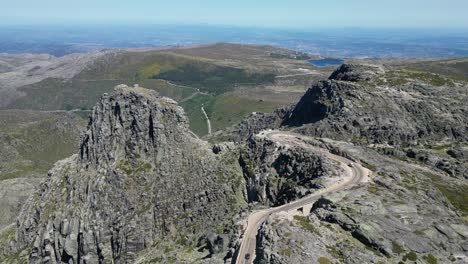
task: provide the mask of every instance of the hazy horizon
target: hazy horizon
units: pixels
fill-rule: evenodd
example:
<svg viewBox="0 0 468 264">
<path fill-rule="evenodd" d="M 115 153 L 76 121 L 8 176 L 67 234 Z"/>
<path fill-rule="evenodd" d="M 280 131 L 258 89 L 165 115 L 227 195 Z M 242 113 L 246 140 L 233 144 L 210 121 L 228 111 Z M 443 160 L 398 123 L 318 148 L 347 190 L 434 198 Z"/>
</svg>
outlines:
<svg viewBox="0 0 468 264">
<path fill-rule="evenodd" d="M 358 0 L 351 1 L 333 0 L 325 2 L 300 0 L 284 1 L 251 1 L 243 0 L 232 2 L 208 0 L 194 1 L 175 0 L 170 2 L 142 0 L 128 1 L 111 0 L 70 2 L 55 0 L 34 1 L 30 0 L 18 0 L 4 3 L 0 12 L 0 52 L 13 53 L 46 53 L 61 56 L 71 53 L 92 51 L 109 48 L 152 47 L 190 45 L 224 42 L 248 44 L 266 44 L 324 56 L 345 57 L 451 57 L 468 56 L 468 18 L 465 13 L 468 8 L 468 2 L 459 0 L 418 0 L 408 1 L 402 0 L 384 1 Z"/>
<path fill-rule="evenodd" d="M 468 57 L 468 34 L 463 30 L 396 29 L 354 28 L 328 28 L 301 30 L 297 30 L 251 27 L 192 25 L 76 25 L 58 25 L 52 26 L 40 25 L 12 26 L 0 25 L 0 52 L 11 53 L 47 53 L 57 56 L 61 56 L 72 53 L 93 51 L 109 48 L 128 48 L 174 46 L 183 46 L 223 42 L 250 44 L 266 44 L 329 57 L 398 57 Z"/>
<path fill-rule="evenodd" d="M 415 0 L 411 1 L 399 0 L 384 0 L 380 1 L 366 0 L 356 0 L 352 1 L 334 0 L 325 2 L 301 0 L 283 1 L 268 1 L 262 0 L 253 2 L 245 0 L 230 2 L 209 0 L 197 1 L 176 0 L 171 2 L 142 0 L 132 1 L 116 1 L 106 0 L 96 1 L 86 0 L 71 3 L 58 0 L 33 1 L 29 0 L 19 0 L 3 3 L 0 12 L 0 24 L 7 25 L 31 25 L 35 24 L 70 25 L 161 24 L 165 25 L 170 24 L 251 27 L 303 30 L 310 28 L 346 28 L 350 27 L 369 28 L 409 28 L 428 29 L 437 28 L 468 29 L 468 19 L 465 13 L 468 8 L 468 2 L 461 0 Z"/>
</svg>

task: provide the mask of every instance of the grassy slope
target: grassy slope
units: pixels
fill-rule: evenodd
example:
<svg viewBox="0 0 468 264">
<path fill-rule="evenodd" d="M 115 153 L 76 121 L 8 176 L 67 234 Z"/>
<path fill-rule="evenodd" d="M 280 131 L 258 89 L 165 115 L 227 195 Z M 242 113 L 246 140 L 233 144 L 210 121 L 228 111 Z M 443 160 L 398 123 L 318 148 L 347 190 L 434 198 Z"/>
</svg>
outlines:
<svg viewBox="0 0 468 264">
<path fill-rule="evenodd" d="M 215 96 L 207 95 L 200 94 L 189 100 L 185 102 L 181 103 L 181 105 L 185 110 L 189 118 L 190 122 L 190 127 L 193 132 L 201 136 L 206 135 L 208 131 L 207 132 L 207 127 L 206 120 L 201 110 L 201 105 L 210 105 L 215 100 Z"/>
<path fill-rule="evenodd" d="M 23 111 L 0 111 L 0 144 L 2 147 L 0 150 L 0 180 L 19 177 L 42 176 L 49 170 L 56 161 L 69 156 L 77 152 L 79 133 L 84 128 L 86 121 L 76 114 Z"/>
<path fill-rule="evenodd" d="M 201 111 L 201 107 L 203 104 L 211 122 L 213 132 L 226 128 L 239 122 L 248 115 L 253 112 L 268 112 L 272 111 L 280 106 L 280 104 L 272 102 L 250 99 L 229 93 L 228 93 L 216 96 L 208 95 L 198 95 L 193 99 L 181 104 L 186 111 L 190 120 L 191 129 L 198 135 L 202 136 L 207 134 L 207 129 L 206 120 Z"/>
<path fill-rule="evenodd" d="M 216 97 L 216 98 L 207 105 L 206 110 L 212 124 L 213 131 L 220 130 L 239 122 L 246 116 L 253 112 L 270 112 L 279 107 L 279 104 L 271 102 L 252 99 L 238 96 L 233 94 L 228 93 Z"/>
<path fill-rule="evenodd" d="M 10 105 L 9 108 L 22 109 L 49 110 L 92 109 L 102 94 L 112 92 L 114 87 L 119 84 L 125 84 L 132 85 L 136 82 L 129 80 L 99 80 L 95 81 L 79 80 L 72 80 L 67 82 L 57 79 L 53 79 L 49 78 L 41 82 L 28 86 L 22 88 L 22 91 L 26 92 L 26 96 L 19 99 Z M 182 87 L 168 83 L 162 80 L 142 80 L 139 84 L 144 87 L 158 91 L 162 95 L 178 100 L 188 96 L 196 91 L 194 88 Z"/>
<path fill-rule="evenodd" d="M 468 59 L 451 59 L 447 60 L 429 61 L 409 64 L 404 67 L 411 69 L 439 74 L 447 76 L 456 79 L 468 81 Z"/>
<path fill-rule="evenodd" d="M 89 67 L 71 80 L 66 81 L 50 78 L 38 83 L 20 88 L 26 95 L 10 105 L 8 109 L 66 110 L 77 109 L 91 109 L 102 94 L 111 92 L 114 86 L 123 83 L 130 85 L 137 83 L 141 86 L 156 90 L 162 95 L 181 101 L 190 119 L 191 128 L 199 135 L 207 134 L 206 121 L 200 109 L 202 104 L 206 104 L 206 109 L 212 120 L 213 130 L 222 129 L 239 121 L 246 115 L 254 111 L 269 111 L 279 104 L 267 101 L 263 102 L 226 92 L 234 90 L 239 86 L 248 87 L 273 82 L 274 75 L 261 71 L 257 72 L 224 65 L 223 57 L 230 56 L 229 60 L 237 58 L 241 61 L 259 60 L 263 62 L 269 58 L 269 52 L 255 46 L 248 46 L 225 44 L 218 44 L 213 46 L 196 49 L 184 49 L 169 51 L 123 52 L 110 55 L 97 60 Z M 183 99 L 199 91 L 211 94 L 199 94 L 188 100 Z M 226 54 L 226 50 L 232 50 L 233 54 Z M 172 82 L 161 80 L 166 79 Z"/>
</svg>

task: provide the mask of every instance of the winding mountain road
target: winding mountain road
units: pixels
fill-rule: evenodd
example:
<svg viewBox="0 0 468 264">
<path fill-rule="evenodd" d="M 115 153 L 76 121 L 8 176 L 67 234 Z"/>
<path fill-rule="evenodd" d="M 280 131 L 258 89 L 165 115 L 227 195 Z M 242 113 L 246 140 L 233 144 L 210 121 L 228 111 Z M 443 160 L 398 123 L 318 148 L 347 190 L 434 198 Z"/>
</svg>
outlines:
<svg viewBox="0 0 468 264">
<path fill-rule="evenodd" d="M 237 255 L 236 264 L 247 264 L 252 263 L 255 258 L 256 238 L 259 228 L 267 219 L 271 214 L 283 211 L 289 211 L 297 209 L 309 204 L 312 204 L 316 201 L 323 195 L 328 193 L 337 192 L 347 189 L 361 182 L 367 182 L 370 171 L 359 164 L 343 157 L 332 154 L 326 150 L 312 146 L 303 141 L 307 136 L 296 134 L 290 132 L 276 131 L 262 131 L 257 135 L 265 137 L 280 144 L 290 146 L 298 146 L 316 152 L 322 153 L 330 159 L 338 162 L 345 172 L 344 180 L 320 190 L 312 194 L 290 203 L 280 206 L 266 209 L 254 212 L 248 217 L 247 226 Z"/>
</svg>

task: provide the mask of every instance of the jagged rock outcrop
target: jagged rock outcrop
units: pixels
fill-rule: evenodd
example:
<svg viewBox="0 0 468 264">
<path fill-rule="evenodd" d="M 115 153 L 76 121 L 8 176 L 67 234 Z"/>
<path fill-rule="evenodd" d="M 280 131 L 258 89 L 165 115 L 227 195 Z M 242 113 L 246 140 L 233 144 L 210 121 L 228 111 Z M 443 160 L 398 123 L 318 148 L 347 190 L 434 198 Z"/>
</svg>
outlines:
<svg viewBox="0 0 468 264">
<path fill-rule="evenodd" d="M 305 134 L 339 139 L 367 144 L 388 144 L 392 145 L 411 144 L 417 144 L 421 142 L 459 141 L 468 140 L 468 131 L 465 125 L 468 121 L 468 113 L 461 101 L 467 97 L 466 87 L 457 87 L 435 86 L 418 81 L 399 84 L 386 83 L 386 75 L 379 71 L 364 70 L 371 66 L 343 65 L 330 76 L 330 80 L 317 82 L 312 85 L 283 122 L 283 126 L 301 127 L 296 130 Z M 382 79 L 375 80 L 375 75 Z M 374 80 L 369 82 L 363 81 Z"/>
<path fill-rule="evenodd" d="M 174 259 L 184 262 L 179 254 L 188 254 L 187 248 L 197 245 L 200 238 L 207 235 L 222 236 L 224 243 L 230 243 L 229 234 L 217 234 L 220 226 L 230 224 L 235 214 L 245 205 L 245 185 L 237 158 L 237 150 L 214 154 L 209 144 L 194 137 L 188 128 L 188 121 L 183 109 L 170 99 L 158 96 L 154 91 L 136 87 L 132 89 L 121 84 L 112 95 L 103 95 L 93 111 L 87 130 L 83 133 L 78 154 L 57 163 L 49 173 L 49 179 L 41 185 L 40 190 L 30 197 L 17 220 L 16 238 L 6 251 L 9 255 L 23 251 L 29 254 L 29 263 L 128 263 L 148 261 L 152 259 L 164 262 Z M 221 252 L 217 250 L 206 254 Z"/>
<path fill-rule="evenodd" d="M 264 137 L 257 135 L 251 137 L 248 141 L 247 146 L 241 158 L 240 163 L 243 167 L 244 176 L 246 180 L 249 202 L 259 202 L 271 205 L 279 205 L 284 204 L 311 193 L 316 189 L 322 188 L 327 180 L 337 176 L 341 173 L 341 168 L 322 154 L 308 148 L 304 148 L 300 146 L 288 146 Z"/>
<path fill-rule="evenodd" d="M 374 151 L 360 146 L 328 140 L 325 144 L 336 145 L 373 169 L 370 182 L 357 185 L 350 189 L 326 195 L 313 204 L 310 214 L 304 215 L 302 211 L 273 214 L 261 227 L 257 236 L 255 264 L 276 263 L 398 263 L 411 261 L 419 263 L 466 263 L 467 241 L 468 229 L 465 219 L 467 210 L 462 201 L 467 189 L 466 180 L 444 176 L 421 166 L 414 166 L 398 160 L 393 160 Z"/>
<path fill-rule="evenodd" d="M 239 123 L 229 128 L 225 131 L 216 132 L 215 136 L 223 138 L 230 141 L 239 142 L 244 142 L 252 136 L 258 133 L 263 130 L 270 129 L 275 129 L 280 127 L 283 120 L 291 111 L 291 106 L 280 108 L 271 113 L 265 113 L 259 112 L 253 113 L 247 117 Z"/>
<path fill-rule="evenodd" d="M 352 82 L 357 82 L 370 81 L 374 79 L 377 75 L 385 72 L 382 66 L 374 65 L 352 64 L 342 64 L 338 69 L 333 72 L 329 78 L 331 80 L 347 81 Z"/>
<path fill-rule="evenodd" d="M 459 155 L 454 155 L 455 157 L 450 158 L 450 157 L 439 155 L 433 152 L 428 150 L 412 148 L 408 148 L 406 151 L 406 156 L 417 161 L 430 166 L 430 167 L 437 168 L 441 170 L 452 176 L 468 179 L 468 168 L 463 161 L 463 158 Z M 454 149 L 450 149 L 447 153 L 455 153 Z M 460 149 L 462 148 L 455 148 L 455 150 Z"/>
<path fill-rule="evenodd" d="M 457 146 L 457 147 L 447 150 L 447 154 L 453 158 L 457 159 L 464 162 L 468 162 L 468 147 Z"/>
</svg>

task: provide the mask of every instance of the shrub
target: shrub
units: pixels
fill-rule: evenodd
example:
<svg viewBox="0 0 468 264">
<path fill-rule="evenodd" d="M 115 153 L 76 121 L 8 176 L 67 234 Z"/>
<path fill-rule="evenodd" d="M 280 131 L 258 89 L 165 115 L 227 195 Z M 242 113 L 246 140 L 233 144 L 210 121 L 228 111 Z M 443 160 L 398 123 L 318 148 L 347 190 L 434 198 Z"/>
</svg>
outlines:
<svg viewBox="0 0 468 264">
<path fill-rule="evenodd" d="M 318 263 L 321 264 L 329 264 L 333 263 L 327 258 L 325 257 L 321 257 L 318 259 Z"/>
<path fill-rule="evenodd" d="M 417 254 L 415 252 L 411 251 L 412 252 L 407 253 L 403 258 L 404 261 L 408 260 L 412 261 L 416 261 L 417 259 Z"/>
</svg>

